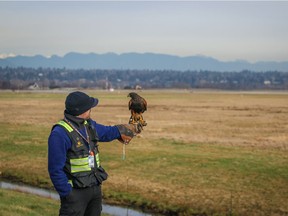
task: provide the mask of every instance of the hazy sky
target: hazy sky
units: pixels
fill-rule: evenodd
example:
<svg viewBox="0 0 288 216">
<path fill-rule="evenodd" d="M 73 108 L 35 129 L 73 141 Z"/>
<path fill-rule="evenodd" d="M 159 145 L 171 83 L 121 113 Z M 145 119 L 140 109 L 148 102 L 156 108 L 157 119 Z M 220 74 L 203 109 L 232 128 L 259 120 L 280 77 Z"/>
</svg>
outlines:
<svg viewBox="0 0 288 216">
<path fill-rule="evenodd" d="M 62 56 L 69 52 L 92 53 L 100 53 L 114 52 L 119 54 L 129 52 L 137 52 L 142 53 L 147 52 L 160 53 L 183 56 L 200 55 L 210 56 L 223 61 L 240 59 L 252 62 L 261 60 L 288 61 L 288 1 L 271 2 L 267 1 L 221 1 L 164 1 L 90 1 L 86 2 L 48 1 L 20 1 L 14 2 L 0 1 L 0 54 L 34 55 L 38 54 L 49 56 L 54 54 Z"/>
</svg>

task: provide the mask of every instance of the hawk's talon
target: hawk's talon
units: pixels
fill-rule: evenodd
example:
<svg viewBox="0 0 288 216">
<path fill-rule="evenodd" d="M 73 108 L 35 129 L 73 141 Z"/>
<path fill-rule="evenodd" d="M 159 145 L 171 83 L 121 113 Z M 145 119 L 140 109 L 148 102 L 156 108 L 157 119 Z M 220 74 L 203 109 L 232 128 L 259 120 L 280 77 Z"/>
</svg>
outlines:
<svg viewBox="0 0 288 216">
<path fill-rule="evenodd" d="M 130 118 L 129 120 L 129 124 L 140 124 L 142 128 L 147 125 L 146 121 L 144 120 L 142 115 L 141 114 L 133 113 L 132 113 Z"/>
</svg>

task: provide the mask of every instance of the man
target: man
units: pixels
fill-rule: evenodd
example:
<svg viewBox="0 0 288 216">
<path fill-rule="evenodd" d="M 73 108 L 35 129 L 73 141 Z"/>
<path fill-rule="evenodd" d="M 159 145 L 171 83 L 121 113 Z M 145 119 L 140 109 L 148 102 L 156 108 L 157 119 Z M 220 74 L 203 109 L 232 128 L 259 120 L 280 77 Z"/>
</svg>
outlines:
<svg viewBox="0 0 288 216">
<path fill-rule="evenodd" d="M 48 141 L 48 169 L 51 180 L 60 197 L 61 203 L 59 215 L 96 216 L 101 215 L 102 205 L 102 198 L 101 185 L 102 181 L 106 180 L 108 176 L 104 169 L 101 167 L 97 142 L 107 142 L 117 139 L 121 142 L 127 144 L 136 134 L 141 132 L 140 128 L 132 124 L 109 126 L 105 126 L 97 123 L 90 118 L 91 109 L 98 105 L 98 99 L 89 96 L 82 92 L 77 91 L 69 94 L 66 99 L 65 104 L 64 119 L 58 122 L 52 129 Z"/>
</svg>

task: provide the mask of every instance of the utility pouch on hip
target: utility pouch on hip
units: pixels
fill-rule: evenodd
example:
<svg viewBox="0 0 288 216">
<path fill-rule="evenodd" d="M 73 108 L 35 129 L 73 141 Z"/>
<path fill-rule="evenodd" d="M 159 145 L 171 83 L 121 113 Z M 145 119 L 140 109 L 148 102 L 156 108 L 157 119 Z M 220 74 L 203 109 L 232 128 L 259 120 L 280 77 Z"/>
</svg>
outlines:
<svg viewBox="0 0 288 216">
<path fill-rule="evenodd" d="M 100 184 L 108 178 L 108 175 L 104 169 L 104 167 L 103 169 L 100 165 L 100 167 L 95 168 L 95 170 L 94 174 L 99 184 Z"/>
</svg>

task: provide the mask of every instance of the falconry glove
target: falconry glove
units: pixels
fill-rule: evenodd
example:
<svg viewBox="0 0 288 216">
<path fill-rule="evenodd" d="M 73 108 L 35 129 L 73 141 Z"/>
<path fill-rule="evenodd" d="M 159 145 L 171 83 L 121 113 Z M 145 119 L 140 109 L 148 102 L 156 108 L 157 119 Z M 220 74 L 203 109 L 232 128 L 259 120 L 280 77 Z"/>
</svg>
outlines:
<svg viewBox="0 0 288 216">
<path fill-rule="evenodd" d="M 141 133 L 142 128 L 138 125 L 140 124 L 124 124 L 120 125 L 116 125 L 122 137 L 118 138 L 119 141 L 125 144 L 128 144 L 134 136 L 135 136 L 140 133 Z"/>
</svg>

